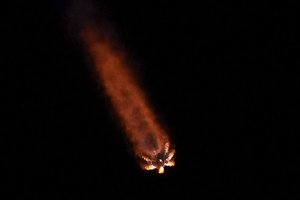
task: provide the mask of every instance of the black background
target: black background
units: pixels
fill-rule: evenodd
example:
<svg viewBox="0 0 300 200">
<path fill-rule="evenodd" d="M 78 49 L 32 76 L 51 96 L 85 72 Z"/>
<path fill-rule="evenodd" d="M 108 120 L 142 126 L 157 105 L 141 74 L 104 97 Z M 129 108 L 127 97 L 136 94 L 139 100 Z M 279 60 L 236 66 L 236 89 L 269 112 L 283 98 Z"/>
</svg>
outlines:
<svg viewBox="0 0 300 200">
<path fill-rule="evenodd" d="M 7 192 L 19 199 L 27 197 L 39 199 L 111 199 L 115 197 L 141 199 L 147 198 L 216 199 L 253 199 L 279 197 L 286 199 L 297 199 L 299 182 L 295 175 L 298 170 L 296 163 L 299 157 L 298 142 L 295 136 L 299 131 L 299 76 L 295 70 L 299 63 L 296 59 L 296 1 L 283 1 L 278 4 L 273 1 L 228 1 L 220 2 L 211 0 L 197 1 L 125 1 L 107 0 L 95 3 L 95 9 L 105 10 L 105 15 L 116 29 L 119 37 L 132 59 L 133 67 L 139 75 L 139 80 L 149 96 L 149 100 L 157 112 L 157 116 L 169 132 L 176 145 L 176 167 L 166 169 L 166 173 L 160 176 L 153 171 L 142 171 L 129 151 L 122 131 L 112 113 L 101 88 L 92 74 L 80 45 L 68 31 L 64 12 L 68 4 L 61 1 L 12 1 L 8 4 L 3 4 L 4 13 L 3 34 L 4 60 L 3 69 L 8 72 L 4 79 L 5 90 L 1 93 L 5 102 L 2 106 L 5 117 L 3 129 L 5 144 L 0 157 L 5 167 L 3 181 Z"/>
</svg>

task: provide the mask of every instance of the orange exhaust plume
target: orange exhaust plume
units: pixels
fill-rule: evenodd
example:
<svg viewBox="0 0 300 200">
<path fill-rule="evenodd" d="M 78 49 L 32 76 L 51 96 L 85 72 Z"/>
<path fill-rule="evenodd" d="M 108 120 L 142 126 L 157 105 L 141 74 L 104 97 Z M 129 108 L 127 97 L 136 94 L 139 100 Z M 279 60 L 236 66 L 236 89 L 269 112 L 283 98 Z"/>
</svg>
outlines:
<svg viewBox="0 0 300 200">
<path fill-rule="evenodd" d="M 174 158 L 175 150 L 171 148 L 169 137 L 160 125 L 151 109 L 143 92 L 137 83 L 129 67 L 129 63 L 126 59 L 125 53 L 118 49 L 114 48 L 113 42 L 109 39 L 108 35 L 102 33 L 97 30 L 87 26 L 81 33 L 81 37 L 86 49 L 92 60 L 99 78 L 102 83 L 107 95 L 111 102 L 112 106 L 120 120 L 126 134 L 140 163 L 142 169 L 149 170 L 157 169 L 159 173 L 164 173 L 164 166 L 174 166 L 175 164 Z"/>
</svg>

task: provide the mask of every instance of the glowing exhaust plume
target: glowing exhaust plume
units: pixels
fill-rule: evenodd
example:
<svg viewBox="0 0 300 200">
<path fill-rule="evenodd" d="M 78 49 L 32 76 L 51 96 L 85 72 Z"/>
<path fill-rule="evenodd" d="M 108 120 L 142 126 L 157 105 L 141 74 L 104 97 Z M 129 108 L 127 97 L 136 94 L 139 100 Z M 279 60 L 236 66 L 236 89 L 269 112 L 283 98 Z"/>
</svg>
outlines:
<svg viewBox="0 0 300 200">
<path fill-rule="evenodd" d="M 129 68 L 129 64 L 126 60 L 125 54 L 119 49 L 117 50 L 108 36 L 97 30 L 87 26 L 81 33 L 82 40 L 96 68 L 97 73 L 111 102 L 113 107 L 119 118 L 125 130 L 126 135 L 131 143 L 134 151 L 140 162 L 141 167 L 146 170 L 158 169 L 158 173 L 164 173 L 164 166 L 174 166 L 175 164 L 174 158 L 175 150 L 171 149 L 169 137 L 161 127 L 157 121 L 149 105 L 143 92 L 137 83 Z"/>
</svg>

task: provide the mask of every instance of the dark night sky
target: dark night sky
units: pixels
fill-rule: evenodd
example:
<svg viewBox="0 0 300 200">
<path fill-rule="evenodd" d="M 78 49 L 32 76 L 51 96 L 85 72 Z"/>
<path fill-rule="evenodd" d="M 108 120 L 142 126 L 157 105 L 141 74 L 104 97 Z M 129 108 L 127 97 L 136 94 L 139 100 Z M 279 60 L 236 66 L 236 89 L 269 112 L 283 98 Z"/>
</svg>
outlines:
<svg viewBox="0 0 300 200">
<path fill-rule="evenodd" d="M 181 197 L 185 199 L 255 199 L 276 197 L 296 199 L 299 182 L 293 175 L 299 170 L 296 161 L 299 157 L 298 144 L 295 135 L 299 133 L 299 102 L 300 98 L 299 75 L 294 67 L 300 65 L 296 58 L 296 7 L 292 1 L 285 1 L 278 4 L 273 1 L 244 1 L 240 2 L 226 1 L 222 3 L 215 1 L 140 1 L 136 0 L 124 1 L 108 0 L 102 1 L 102 7 L 107 17 L 116 28 L 119 38 L 134 60 L 134 66 L 155 110 L 158 117 L 167 128 L 176 145 L 176 167 L 167 169 L 164 175 L 142 171 L 129 151 L 117 121 L 113 116 L 101 89 L 90 70 L 87 61 L 79 45 L 66 29 L 67 23 L 63 16 L 65 5 L 58 1 L 13 1 L 1 7 L 5 10 L 2 31 L 4 35 L 2 45 L 5 49 L 3 69 L 8 72 L 4 79 L 5 89 L 2 93 L 5 119 L 3 129 L 4 143 L 0 156 L 5 168 L 3 180 L 8 192 L 19 199 L 30 197 L 38 199 L 99 199 L 114 198 L 120 195 L 124 198 L 168 198 Z M 100 2 L 94 5 L 100 11 Z"/>
</svg>

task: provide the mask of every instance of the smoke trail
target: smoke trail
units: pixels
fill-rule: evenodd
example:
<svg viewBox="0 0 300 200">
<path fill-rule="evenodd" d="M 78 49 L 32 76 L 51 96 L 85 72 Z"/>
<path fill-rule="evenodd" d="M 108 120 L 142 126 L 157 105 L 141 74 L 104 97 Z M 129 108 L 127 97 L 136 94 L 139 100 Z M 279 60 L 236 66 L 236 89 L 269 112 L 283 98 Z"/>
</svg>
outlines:
<svg viewBox="0 0 300 200">
<path fill-rule="evenodd" d="M 140 162 L 141 167 L 146 170 L 158 169 L 158 173 L 164 173 L 164 166 L 175 166 L 174 157 L 175 150 L 171 149 L 170 138 L 162 128 L 158 122 L 142 90 L 139 86 L 135 78 L 130 70 L 130 65 L 125 55 L 125 51 L 120 49 L 116 43 L 116 41 L 111 39 L 110 33 L 103 28 L 95 25 L 95 23 L 89 23 L 85 22 L 83 26 L 80 26 L 80 38 L 85 48 L 95 67 L 100 82 L 105 90 L 107 96 L 110 100 L 112 107 L 116 113 L 132 146 L 135 153 Z"/>
</svg>

